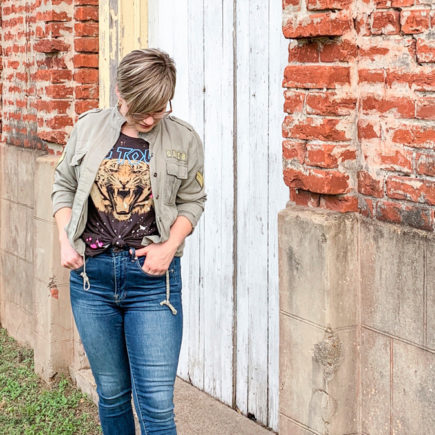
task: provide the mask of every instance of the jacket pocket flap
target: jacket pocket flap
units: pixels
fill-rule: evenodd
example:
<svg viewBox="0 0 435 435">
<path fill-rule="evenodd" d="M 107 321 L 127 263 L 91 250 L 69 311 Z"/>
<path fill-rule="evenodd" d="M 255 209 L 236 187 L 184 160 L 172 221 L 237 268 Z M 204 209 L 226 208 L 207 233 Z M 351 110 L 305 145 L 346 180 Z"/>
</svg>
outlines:
<svg viewBox="0 0 435 435">
<path fill-rule="evenodd" d="M 188 172 L 187 165 L 183 165 L 175 162 L 167 161 L 166 166 L 167 174 L 172 175 L 180 179 L 187 179 L 188 175 Z"/>
</svg>

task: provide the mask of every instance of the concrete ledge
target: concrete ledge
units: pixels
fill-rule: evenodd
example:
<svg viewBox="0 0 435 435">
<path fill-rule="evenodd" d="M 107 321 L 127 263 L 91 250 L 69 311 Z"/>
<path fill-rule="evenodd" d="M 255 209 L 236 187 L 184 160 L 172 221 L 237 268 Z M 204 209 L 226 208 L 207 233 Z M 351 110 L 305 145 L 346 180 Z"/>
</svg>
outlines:
<svg viewBox="0 0 435 435">
<path fill-rule="evenodd" d="M 435 415 L 431 410 L 435 409 L 435 313 L 435 234 L 398 225 L 368 219 L 356 214 L 341 214 L 330 211 L 293 206 L 279 212 L 280 318 L 280 434 L 292 434 L 393 433 L 403 435 L 429 433 L 435 424 Z"/>
</svg>

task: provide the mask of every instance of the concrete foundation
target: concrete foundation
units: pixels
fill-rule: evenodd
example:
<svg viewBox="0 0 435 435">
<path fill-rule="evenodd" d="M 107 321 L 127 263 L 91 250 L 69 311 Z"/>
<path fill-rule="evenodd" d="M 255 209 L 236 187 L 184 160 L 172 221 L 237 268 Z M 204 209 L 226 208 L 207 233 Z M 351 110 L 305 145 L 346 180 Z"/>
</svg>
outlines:
<svg viewBox="0 0 435 435">
<path fill-rule="evenodd" d="M 435 371 L 434 324 L 431 320 L 435 307 L 435 278 L 434 234 L 369 220 L 355 214 L 338 214 L 333 212 L 296 207 L 290 207 L 279 213 L 280 299 L 280 434 L 406 434 L 422 435 L 431 433 L 435 422 Z"/>
</svg>

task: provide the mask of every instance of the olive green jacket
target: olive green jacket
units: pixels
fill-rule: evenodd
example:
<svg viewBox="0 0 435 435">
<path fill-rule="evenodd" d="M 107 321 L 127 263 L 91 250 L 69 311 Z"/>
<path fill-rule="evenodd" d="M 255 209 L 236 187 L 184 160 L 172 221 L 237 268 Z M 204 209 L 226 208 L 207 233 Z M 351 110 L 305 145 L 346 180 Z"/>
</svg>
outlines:
<svg viewBox="0 0 435 435">
<path fill-rule="evenodd" d="M 190 125 L 172 116 L 162 120 L 149 132 L 138 135 L 148 142 L 151 159 L 149 163 L 151 186 L 153 194 L 157 228 L 160 235 L 145 236 L 141 242 L 145 246 L 154 242 L 164 242 L 169 238 L 170 228 L 178 216 L 182 215 L 189 219 L 194 229 L 203 211 L 206 198 L 203 179 L 204 155 L 200 138 Z M 55 176 L 52 193 L 53 215 L 64 206 L 72 208 L 71 220 L 65 228 L 70 242 L 79 254 L 84 255 L 85 245 L 81 237 L 87 221 L 88 205 L 88 198 L 101 162 L 119 138 L 121 127 L 126 121 L 116 106 L 106 109 L 93 109 L 80 115 L 55 170 Z M 175 255 L 182 256 L 184 246 L 184 242 L 178 249 Z"/>
</svg>

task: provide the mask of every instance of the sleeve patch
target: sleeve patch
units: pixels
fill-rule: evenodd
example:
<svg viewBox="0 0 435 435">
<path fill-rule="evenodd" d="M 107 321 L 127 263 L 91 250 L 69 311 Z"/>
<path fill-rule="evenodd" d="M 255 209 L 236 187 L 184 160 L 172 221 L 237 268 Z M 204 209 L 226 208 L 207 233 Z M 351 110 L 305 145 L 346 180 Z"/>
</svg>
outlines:
<svg viewBox="0 0 435 435">
<path fill-rule="evenodd" d="M 196 174 L 196 180 L 202 189 L 204 183 L 203 176 L 203 174 L 202 173 L 198 171 Z"/>
</svg>

